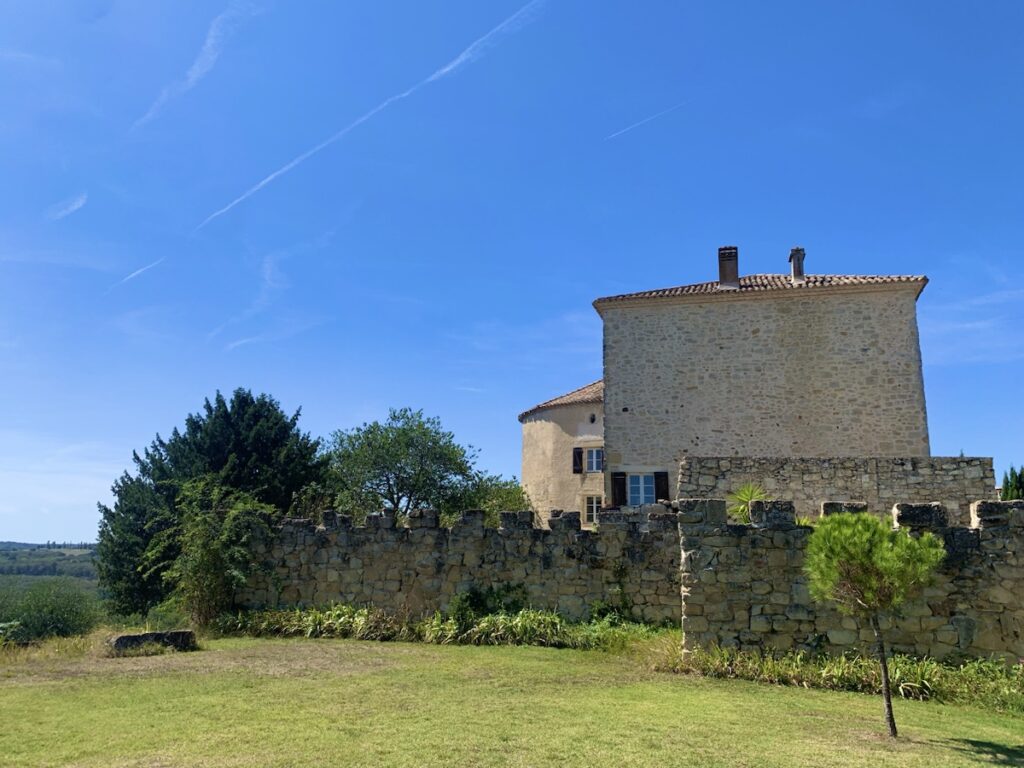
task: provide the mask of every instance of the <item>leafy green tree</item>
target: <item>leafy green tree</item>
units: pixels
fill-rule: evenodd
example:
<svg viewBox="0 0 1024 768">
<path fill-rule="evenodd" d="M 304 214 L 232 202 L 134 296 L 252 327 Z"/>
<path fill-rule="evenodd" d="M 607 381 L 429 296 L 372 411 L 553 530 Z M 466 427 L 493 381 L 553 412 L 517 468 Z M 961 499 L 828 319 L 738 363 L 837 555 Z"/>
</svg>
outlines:
<svg viewBox="0 0 1024 768">
<path fill-rule="evenodd" d="M 811 595 L 818 600 L 834 602 L 841 612 L 860 617 L 868 622 L 876 639 L 878 657 L 881 668 L 885 717 L 890 736 L 897 737 L 897 730 L 892 708 L 891 691 L 885 641 L 880 625 L 880 616 L 894 612 L 916 590 L 929 582 L 945 555 L 943 543 L 929 532 L 913 538 L 905 530 L 893 530 L 872 514 L 833 514 L 820 520 L 808 542 L 804 567 L 809 579 Z"/>
<path fill-rule="evenodd" d="M 406 516 L 411 510 L 424 507 L 442 510 L 450 500 L 459 496 L 475 479 L 473 464 L 477 454 L 472 448 L 459 445 L 451 432 L 444 430 L 438 418 L 424 416 L 422 410 L 390 409 L 386 422 L 375 421 L 351 430 L 333 432 L 330 445 L 331 470 L 338 492 L 338 503 L 344 511 L 356 514 L 367 514 L 386 508 Z"/>
<path fill-rule="evenodd" d="M 206 400 L 200 413 L 188 415 L 182 432 L 175 428 L 167 440 L 158 435 L 142 455 L 134 453 L 135 473 L 122 476 L 113 485 L 114 507 L 100 505 L 101 519 L 98 550 L 100 582 L 118 612 L 143 612 L 167 597 L 175 586 L 165 576 L 181 552 L 183 512 L 178 505 L 183 486 L 199 478 L 212 479 L 218 486 L 247 494 L 256 502 L 273 508 L 280 517 L 305 486 L 326 480 L 328 458 L 320 453 L 320 442 L 298 429 L 299 410 L 289 417 L 272 397 L 237 388 L 229 401 L 218 392 L 213 401 Z"/>
<path fill-rule="evenodd" d="M 473 509 L 483 510 L 485 514 L 485 524 L 497 528 L 500 522 L 499 513 L 503 511 L 519 511 L 531 509 L 531 504 L 524 490 L 516 478 L 508 479 L 484 472 L 476 472 L 470 482 L 459 492 L 449 497 L 439 509 L 442 519 L 447 523 L 454 521 L 462 511 Z"/>
<path fill-rule="evenodd" d="M 1024 499 L 1024 467 L 1019 471 L 1011 465 L 1009 471 L 1004 474 L 1001 493 L 1001 499 L 1005 501 L 1013 500 Z"/>
<path fill-rule="evenodd" d="M 751 506 L 756 501 L 762 501 L 767 499 L 767 493 L 762 487 L 754 483 L 745 483 L 735 491 L 728 495 L 728 513 L 741 523 L 749 524 L 751 520 Z"/>
<path fill-rule="evenodd" d="M 272 521 L 278 516 L 275 507 L 257 501 L 247 493 L 221 485 L 215 476 L 206 476 L 188 482 L 182 487 L 178 502 L 182 517 L 179 554 L 165 571 L 164 578 L 174 589 L 184 608 L 196 623 L 203 627 L 232 606 L 236 589 L 242 587 L 258 564 L 254 549 L 256 544 L 269 539 Z"/>
</svg>

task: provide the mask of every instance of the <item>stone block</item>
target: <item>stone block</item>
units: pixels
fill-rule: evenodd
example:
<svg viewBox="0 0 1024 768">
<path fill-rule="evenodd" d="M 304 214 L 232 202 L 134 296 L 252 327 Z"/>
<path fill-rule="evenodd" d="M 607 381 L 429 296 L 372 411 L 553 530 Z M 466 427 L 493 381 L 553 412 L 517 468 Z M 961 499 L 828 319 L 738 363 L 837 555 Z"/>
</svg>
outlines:
<svg viewBox="0 0 1024 768">
<path fill-rule="evenodd" d="M 971 518 L 971 526 L 975 528 L 988 528 L 1009 526 L 1011 515 L 1024 509 L 1024 501 L 1017 501 L 977 501 L 971 504 L 970 508 Z M 1013 515 L 1016 521 L 1017 516 Z"/>
<path fill-rule="evenodd" d="M 934 531 L 946 528 L 948 524 L 948 518 L 945 508 L 941 503 L 935 502 L 926 504 L 897 503 L 892 510 L 893 524 L 897 527 L 907 529 L 911 531 Z"/>
<path fill-rule="evenodd" d="M 696 499 L 678 499 L 678 506 L 679 510 L 677 518 L 681 524 L 691 524 L 702 523 L 710 525 L 724 525 L 727 519 L 727 502 L 723 499 L 694 498 Z"/>
<path fill-rule="evenodd" d="M 454 525 L 461 532 L 471 532 L 479 534 L 483 532 L 484 528 L 485 510 L 466 510 L 460 516 Z"/>
<path fill-rule="evenodd" d="M 559 515 L 548 518 L 548 523 L 551 531 L 576 532 L 581 531 L 580 513 L 575 511 L 569 512 L 562 511 Z"/>
<path fill-rule="evenodd" d="M 821 516 L 827 516 L 837 514 L 864 513 L 869 511 L 869 504 L 865 501 L 845 501 L 841 502 L 835 501 L 826 501 L 821 503 Z"/>
<path fill-rule="evenodd" d="M 172 648 L 179 651 L 192 651 L 198 649 L 195 633 L 191 630 L 173 630 L 167 631 L 150 632 L 120 635 L 110 639 L 109 644 L 115 652 L 122 652 L 137 648 L 145 645 L 154 644 Z"/>
<path fill-rule="evenodd" d="M 826 632 L 829 641 L 832 645 L 841 646 L 852 646 L 857 644 L 859 638 L 858 634 L 855 630 L 843 629 L 831 629 Z"/>
<path fill-rule="evenodd" d="M 437 511 L 429 509 L 421 509 L 417 510 L 411 510 L 408 516 L 408 527 L 411 529 L 435 529 L 439 527 L 439 515 Z"/>
<path fill-rule="evenodd" d="M 757 527 L 767 527 L 771 528 L 782 527 L 791 527 L 795 525 L 795 507 L 792 501 L 768 500 L 766 501 L 754 501 L 751 505 L 750 510 L 751 524 Z"/>
</svg>

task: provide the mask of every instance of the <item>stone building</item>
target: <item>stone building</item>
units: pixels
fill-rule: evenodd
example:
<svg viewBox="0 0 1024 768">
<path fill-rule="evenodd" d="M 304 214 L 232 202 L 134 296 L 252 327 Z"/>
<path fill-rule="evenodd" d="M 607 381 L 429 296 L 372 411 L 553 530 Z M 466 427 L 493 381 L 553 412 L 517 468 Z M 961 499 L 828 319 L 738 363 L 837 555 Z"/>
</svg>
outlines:
<svg viewBox="0 0 1024 768">
<path fill-rule="evenodd" d="M 604 504 L 604 436 L 603 381 L 597 381 L 533 407 L 518 416 L 522 426 L 522 481 L 524 489 L 534 508 L 546 520 L 552 510 L 580 511 L 583 525 L 593 525 L 596 513 Z"/>
<path fill-rule="evenodd" d="M 927 283 L 925 276 L 812 275 L 804 273 L 804 250 L 792 249 L 789 274 L 739 275 L 737 247 L 722 247 L 718 254 L 719 280 L 600 298 L 593 303 L 603 322 L 603 433 L 586 432 L 586 440 L 574 432 L 577 414 L 562 416 L 556 428 L 552 414 L 576 393 L 554 399 L 523 414 L 523 478 L 538 512 L 583 505 L 579 483 L 565 477 L 572 448 L 595 446 L 603 435 L 605 500 L 608 506 L 636 505 L 689 494 L 695 459 L 711 456 L 726 471 L 714 488 L 720 494 L 741 482 L 730 470 L 729 457 L 783 460 L 894 459 L 899 462 L 863 462 L 867 470 L 836 489 L 831 466 L 817 474 L 801 465 L 799 487 L 784 498 L 805 498 L 809 510 L 825 499 L 888 499 L 896 496 L 915 501 L 941 500 L 965 514 L 968 501 L 993 497 L 991 460 L 981 459 L 979 476 L 953 459 L 931 460 L 916 307 L 916 301 Z M 969 475 L 966 490 L 930 499 L 917 498 L 898 477 L 900 466 L 941 482 L 952 461 L 956 476 Z M 773 477 L 746 477 L 741 479 L 770 487 Z M 539 429 L 531 417 L 538 412 L 551 422 Z M 749 462 L 735 462 L 736 468 L 755 466 Z"/>
</svg>

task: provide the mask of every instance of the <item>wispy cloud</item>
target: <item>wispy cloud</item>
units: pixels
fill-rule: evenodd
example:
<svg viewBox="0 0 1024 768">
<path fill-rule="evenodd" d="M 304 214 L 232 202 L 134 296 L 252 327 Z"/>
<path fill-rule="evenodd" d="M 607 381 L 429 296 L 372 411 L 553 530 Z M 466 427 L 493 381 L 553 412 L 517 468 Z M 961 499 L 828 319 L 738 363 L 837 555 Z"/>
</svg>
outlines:
<svg viewBox="0 0 1024 768">
<path fill-rule="evenodd" d="M 472 386 L 456 386 L 453 388 L 457 391 L 476 394 L 486 392 L 483 388 Z"/>
<path fill-rule="evenodd" d="M 225 43 L 234 31 L 240 21 L 256 14 L 258 9 L 247 3 L 231 2 L 225 10 L 210 22 L 203 45 L 183 78 L 165 87 L 144 115 L 134 123 L 133 129 L 137 129 L 154 119 L 170 101 L 183 95 L 196 86 L 215 66 Z"/>
<path fill-rule="evenodd" d="M 47 210 L 47 217 L 54 221 L 62 219 L 74 213 L 82 208 L 88 202 L 88 196 L 87 192 L 83 192 L 73 197 L 55 204 Z"/>
<path fill-rule="evenodd" d="M 244 346 L 281 341 L 317 327 L 327 322 L 324 318 L 323 319 L 305 320 L 287 323 L 278 328 L 262 333 L 237 339 L 224 345 L 224 351 L 229 352 Z"/>
<path fill-rule="evenodd" d="M 155 261 L 132 272 L 117 282 L 110 286 L 107 290 L 108 293 L 119 286 L 124 284 L 134 279 L 165 261 L 166 257 L 163 257 Z"/>
<path fill-rule="evenodd" d="M 213 212 L 196 227 L 196 232 L 215 219 L 223 215 L 280 177 L 328 147 L 344 138 L 351 131 L 369 120 L 393 104 L 410 96 L 425 86 L 453 74 L 466 65 L 476 61 L 488 50 L 499 42 L 501 38 L 517 31 L 535 18 L 545 0 L 532 0 L 511 16 L 507 18 L 487 33 L 472 43 L 457 56 L 427 77 L 405 90 L 390 96 L 346 126 L 276 170 L 221 208 Z"/>
<path fill-rule="evenodd" d="M 16 64 L 32 66 L 59 67 L 61 63 L 60 60 L 51 57 L 43 56 L 24 51 L 7 48 L 0 48 L 0 62 L 6 62 Z"/>
<path fill-rule="evenodd" d="M 935 303 L 927 302 L 920 309 L 920 328 L 922 352 L 925 364 L 935 366 L 957 366 L 979 364 L 1007 364 L 1024 360 L 1024 340 L 1016 330 L 1018 323 L 1014 308 L 1024 297 L 1024 289 L 1001 289 Z"/>
<path fill-rule="evenodd" d="M 605 140 L 613 139 L 670 113 L 678 109 L 688 102 L 684 101 L 676 104 L 651 116 L 645 118 L 613 133 L 605 137 Z"/>
<path fill-rule="evenodd" d="M 312 240 L 299 243 L 267 254 L 261 259 L 259 271 L 260 283 L 257 294 L 246 309 L 226 320 L 207 334 L 207 339 L 212 339 L 228 328 L 257 316 L 269 308 L 280 293 L 288 288 L 290 284 L 287 276 L 281 268 L 282 263 L 293 257 L 325 248 L 329 245 L 335 232 L 331 230 Z"/>
</svg>

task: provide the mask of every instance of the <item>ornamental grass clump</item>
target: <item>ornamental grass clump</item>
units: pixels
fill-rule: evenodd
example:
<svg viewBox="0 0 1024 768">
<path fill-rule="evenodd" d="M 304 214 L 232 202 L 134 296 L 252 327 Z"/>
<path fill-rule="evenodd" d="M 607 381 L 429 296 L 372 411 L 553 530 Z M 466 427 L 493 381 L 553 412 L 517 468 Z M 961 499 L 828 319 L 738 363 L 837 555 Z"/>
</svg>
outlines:
<svg viewBox="0 0 1024 768">
<path fill-rule="evenodd" d="M 490 613 L 470 618 L 460 609 L 459 615 L 437 613 L 421 621 L 404 621 L 383 610 L 340 605 L 325 608 L 250 611 L 221 616 L 213 627 L 223 634 L 257 637 L 277 636 L 284 637 L 333 638 L 386 641 L 416 641 L 444 645 L 524 645 L 563 648 L 621 651 L 635 641 L 653 637 L 662 631 L 655 627 L 624 621 L 614 614 L 586 623 L 572 623 L 553 612 L 524 608 L 515 611 Z"/>
<path fill-rule="evenodd" d="M 915 538 L 904 530 L 892 529 L 875 516 L 867 513 L 831 515 L 820 520 L 808 542 L 804 567 L 808 576 L 811 594 L 816 600 L 834 602 L 840 611 L 866 621 L 872 629 L 876 642 L 886 723 L 891 737 L 898 736 L 891 699 L 891 680 L 884 637 L 879 618 L 896 610 L 916 591 L 929 582 L 945 555 L 943 543 L 928 531 Z"/>
<path fill-rule="evenodd" d="M 683 654 L 678 644 L 661 648 L 652 665 L 655 669 L 714 678 L 741 679 L 763 683 L 879 695 L 882 691 L 882 678 L 877 660 L 854 653 L 830 656 L 793 651 L 777 656 L 715 646 L 694 648 Z M 893 694 L 901 698 L 950 704 L 969 704 L 996 711 L 1024 714 L 1024 664 L 1007 665 L 999 660 L 940 660 L 896 654 L 887 659 Z"/>
</svg>

